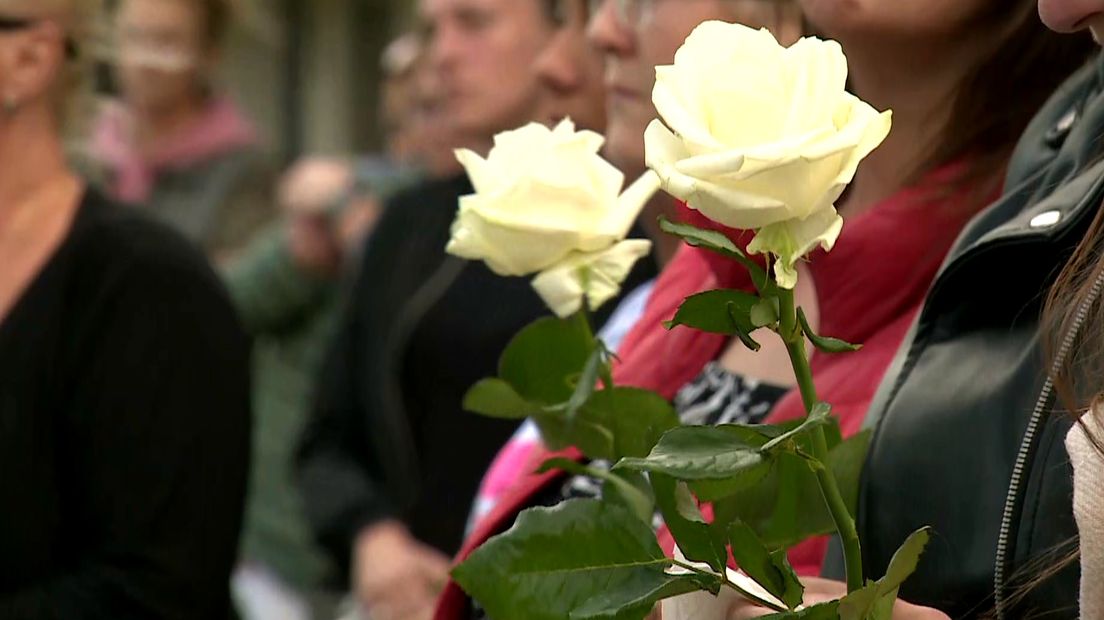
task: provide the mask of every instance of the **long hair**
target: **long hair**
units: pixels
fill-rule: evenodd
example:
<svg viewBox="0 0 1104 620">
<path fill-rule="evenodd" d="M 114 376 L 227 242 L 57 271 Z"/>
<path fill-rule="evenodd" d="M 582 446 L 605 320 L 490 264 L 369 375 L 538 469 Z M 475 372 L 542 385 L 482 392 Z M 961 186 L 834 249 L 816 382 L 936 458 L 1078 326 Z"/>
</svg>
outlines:
<svg viewBox="0 0 1104 620">
<path fill-rule="evenodd" d="M 1098 410 L 1104 396 L 1104 299 L 1104 208 L 1101 204 L 1086 234 L 1061 272 L 1048 295 L 1043 315 L 1044 342 L 1060 404 L 1083 424 L 1082 415 L 1101 415 Z M 1104 456 L 1104 442 L 1090 433 L 1089 437 L 1098 451 Z"/>
<path fill-rule="evenodd" d="M 1044 351 L 1059 406 L 1073 416 L 1100 455 L 1104 459 L 1104 444 L 1102 438 L 1091 433 L 1084 423 L 1083 415 L 1100 415 L 1099 408 L 1104 399 L 1104 275 L 1104 205 L 1101 205 L 1087 232 L 1062 270 L 1048 293 L 1041 322 Z M 1079 541 L 1075 538 L 1044 554 L 1019 570 L 1012 577 L 1012 594 L 1005 603 L 1011 609 L 1037 588 L 1080 559 Z"/>
<path fill-rule="evenodd" d="M 1003 180 L 1003 171 L 1020 135 L 1045 101 L 1065 79 L 1086 62 L 1096 47 L 1090 37 L 1062 35 L 1050 31 L 1038 20 L 1036 0 L 1017 0 L 1013 2 L 993 2 L 977 19 L 979 31 L 995 32 L 988 50 L 974 66 L 969 68 L 949 102 L 951 114 L 934 145 L 925 155 L 915 175 L 920 175 L 942 164 L 967 156 L 971 165 L 950 181 L 954 190 L 969 189 L 968 195 L 978 200 L 990 198 L 999 188 Z M 974 208 L 985 206 L 975 202 Z"/>
</svg>

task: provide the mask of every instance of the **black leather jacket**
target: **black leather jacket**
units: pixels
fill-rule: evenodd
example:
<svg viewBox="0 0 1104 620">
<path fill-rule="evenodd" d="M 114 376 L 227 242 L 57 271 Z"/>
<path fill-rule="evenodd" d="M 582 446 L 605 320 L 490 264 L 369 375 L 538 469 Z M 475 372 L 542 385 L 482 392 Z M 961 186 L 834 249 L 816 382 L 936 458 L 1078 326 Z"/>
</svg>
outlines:
<svg viewBox="0 0 1104 620">
<path fill-rule="evenodd" d="M 913 530 L 928 524 L 936 531 L 916 575 L 900 590 L 903 599 L 940 608 L 955 618 L 974 617 L 997 611 L 1005 618 L 1025 618 L 1042 612 L 1046 618 L 1077 618 L 1078 568 L 1074 564 L 1035 590 L 1014 608 L 1004 603 L 1017 588 L 1012 576 L 1048 567 L 1027 567 L 1077 536 L 1071 503 L 1071 470 L 1063 442 L 1071 421 L 1058 413 L 1045 374 L 1038 321 L 1046 292 L 1104 200 L 1104 161 L 1100 142 L 1104 132 L 1104 64 L 1098 59 L 1067 81 L 1029 126 L 1012 160 L 1004 196 L 967 226 L 935 281 L 913 331 L 886 376 L 867 419 L 876 430 L 860 493 L 858 522 L 867 577 L 880 578 L 897 547 Z M 833 553 L 827 573 L 841 576 L 838 553 Z"/>
</svg>

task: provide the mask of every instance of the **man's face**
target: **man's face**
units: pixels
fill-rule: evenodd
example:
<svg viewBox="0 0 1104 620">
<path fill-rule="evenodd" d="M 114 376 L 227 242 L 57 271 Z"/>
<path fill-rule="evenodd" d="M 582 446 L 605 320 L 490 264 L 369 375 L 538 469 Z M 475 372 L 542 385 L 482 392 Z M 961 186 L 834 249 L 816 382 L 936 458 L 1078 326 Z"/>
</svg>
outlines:
<svg viewBox="0 0 1104 620">
<path fill-rule="evenodd" d="M 587 0 L 543 0 L 549 4 L 549 9 L 557 26 L 556 32 L 536 63 L 537 77 L 548 93 L 547 112 L 542 120 L 552 126 L 568 116 L 581 128 L 604 132 L 606 125 L 604 71 L 602 54 L 586 37 L 588 18 Z"/>
<path fill-rule="evenodd" d="M 518 127 L 537 118 L 542 95 L 532 66 L 553 32 L 553 26 L 542 7 L 541 0 L 423 0 L 421 14 L 427 31 L 431 66 L 439 76 L 443 92 L 445 110 L 458 133 L 480 140 L 487 140 L 498 132 Z"/>
</svg>

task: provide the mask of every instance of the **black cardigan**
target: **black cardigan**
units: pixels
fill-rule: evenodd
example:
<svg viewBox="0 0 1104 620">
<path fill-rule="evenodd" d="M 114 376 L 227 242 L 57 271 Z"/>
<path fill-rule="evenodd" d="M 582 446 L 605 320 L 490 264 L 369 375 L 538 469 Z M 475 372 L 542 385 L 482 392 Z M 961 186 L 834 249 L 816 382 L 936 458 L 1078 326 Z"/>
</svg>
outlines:
<svg viewBox="0 0 1104 620">
<path fill-rule="evenodd" d="M 231 615 L 227 581 L 236 558 L 248 459 L 249 436 L 248 345 L 220 284 L 201 256 L 173 233 L 110 205 L 94 193 L 86 195 L 66 238 L 0 325 L 0 618 L 7 620 L 219 619 Z"/>
</svg>

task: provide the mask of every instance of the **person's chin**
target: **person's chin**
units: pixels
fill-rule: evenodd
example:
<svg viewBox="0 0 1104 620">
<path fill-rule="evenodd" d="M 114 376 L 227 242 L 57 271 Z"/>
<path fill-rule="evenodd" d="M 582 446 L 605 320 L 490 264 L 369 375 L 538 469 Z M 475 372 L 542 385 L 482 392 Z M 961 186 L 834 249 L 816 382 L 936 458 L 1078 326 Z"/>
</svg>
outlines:
<svg viewBox="0 0 1104 620">
<path fill-rule="evenodd" d="M 644 130 L 635 124 L 620 123 L 611 118 L 609 122 L 606 134 L 607 138 L 604 151 L 605 157 L 612 163 L 627 174 L 643 173 L 645 166 L 645 158 L 643 136 Z"/>
</svg>

